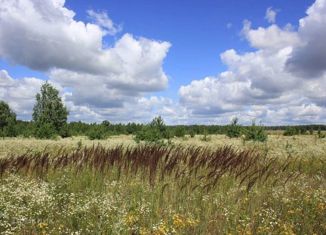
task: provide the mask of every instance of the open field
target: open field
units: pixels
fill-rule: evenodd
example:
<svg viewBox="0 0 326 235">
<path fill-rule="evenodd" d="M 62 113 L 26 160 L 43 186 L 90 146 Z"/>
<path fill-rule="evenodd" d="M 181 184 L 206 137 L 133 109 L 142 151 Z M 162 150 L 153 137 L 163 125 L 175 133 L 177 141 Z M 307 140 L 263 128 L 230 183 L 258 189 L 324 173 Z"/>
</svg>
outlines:
<svg viewBox="0 0 326 235">
<path fill-rule="evenodd" d="M 45 140 L 10 138 L 0 140 L 0 182 L 0 234 L 7 234 L 326 234 L 326 139 L 319 139 L 312 135 L 306 135 L 287 137 L 280 135 L 269 135 L 267 143 L 245 142 L 240 138 L 230 139 L 223 135 L 211 135 L 206 142 L 202 140 L 202 136 L 179 138 L 174 138 L 169 144 L 164 146 L 136 144 L 132 136 L 121 136 L 111 137 L 107 140 L 91 141 L 82 136 L 55 140 Z"/>
<path fill-rule="evenodd" d="M 301 157 L 324 156 L 326 151 L 326 138 L 322 139 L 319 139 L 314 135 L 283 136 L 276 131 L 272 131 L 268 138 L 268 142 L 264 143 L 250 141 L 244 142 L 239 138 L 233 138 L 231 139 L 224 135 L 209 135 L 209 141 L 203 141 L 201 135 L 198 135 L 193 138 L 188 137 L 182 138 L 173 138 L 172 143 L 177 145 L 194 146 L 206 146 L 212 148 L 220 147 L 226 145 L 231 145 L 238 148 L 257 148 L 263 150 L 268 150 L 268 155 L 285 158 L 290 154 L 294 156 Z M 47 139 L 43 140 L 31 138 L 5 138 L 0 140 L 0 157 L 4 157 L 13 154 L 21 154 L 29 150 L 36 151 L 42 151 L 45 149 L 55 149 L 64 148 L 70 150 L 77 148 L 79 143 L 83 146 L 90 146 L 100 144 L 106 147 L 111 147 L 122 144 L 127 146 L 130 145 L 136 145 L 132 135 L 121 135 L 119 136 L 113 136 L 105 140 L 90 140 L 86 137 L 76 137 L 54 140 Z"/>
</svg>

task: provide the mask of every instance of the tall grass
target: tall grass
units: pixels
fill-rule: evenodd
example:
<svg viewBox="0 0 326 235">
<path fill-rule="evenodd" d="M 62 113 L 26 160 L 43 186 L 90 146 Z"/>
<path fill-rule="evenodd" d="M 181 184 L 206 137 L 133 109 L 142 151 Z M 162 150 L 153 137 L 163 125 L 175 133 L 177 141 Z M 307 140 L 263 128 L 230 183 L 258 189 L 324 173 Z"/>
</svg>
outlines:
<svg viewBox="0 0 326 235">
<path fill-rule="evenodd" d="M 151 145 L 128 146 L 119 145 L 109 148 L 98 145 L 90 147 L 80 147 L 71 152 L 64 149 L 35 152 L 30 151 L 23 154 L 14 154 L 0 160 L 0 233 L 31 234 L 187 234 L 326 234 L 326 203 L 325 166 L 322 159 L 298 159 L 291 156 L 285 159 L 268 156 L 267 152 L 250 149 L 243 150 L 228 146 L 215 148 Z"/>
<path fill-rule="evenodd" d="M 281 163 L 275 158 L 268 158 L 255 150 L 238 150 L 228 146 L 221 147 L 214 150 L 202 147 L 190 147 L 174 146 L 152 145 L 139 145 L 135 147 L 124 147 L 120 145 L 113 148 L 106 148 L 100 145 L 89 147 L 80 148 L 70 153 L 65 152 L 63 148 L 54 153 L 47 152 L 47 151 L 35 153 L 27 152 L 21 155 L 0 159 L 0 174 L 1 176 L 8 172 L 20 173 L 39 176 L 42 177 L 49 172 L 57 171 L 66 168 L 72 169 L 77 174 L 85 169 L 89 169 L 99 172 L 104 175 L 108 172 L 115 170 L 118 172 L 118 176 L 123 175 L 132 177 L 138 175 L 147 180 L 152 186 L 157 181 L 162 181 L 166 177 L 172 177 L 177 183 L 180 179 L 189 183 L 203 180 L 205 184 L 202 189 L 209 189 L 215 186 L 218 181 L 225 175 L 231 176 L 238 181 L 240 186 L 245 184 L 249 190 L 255 183 L 266 182 L 272 174 L 276 183 L 275 175 L 279 176 L 277 180 L 284 179 L 283 173 L 290 165 L 292 161 L 285 161 Z M 191 185 L 198 188 L 201 185 Z"/>
</svg>

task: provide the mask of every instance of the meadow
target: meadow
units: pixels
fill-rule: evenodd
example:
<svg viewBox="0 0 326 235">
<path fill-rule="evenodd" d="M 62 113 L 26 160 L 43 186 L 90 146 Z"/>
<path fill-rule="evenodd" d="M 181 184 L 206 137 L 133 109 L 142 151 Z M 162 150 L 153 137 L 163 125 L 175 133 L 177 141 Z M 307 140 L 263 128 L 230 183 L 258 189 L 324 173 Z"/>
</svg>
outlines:
<svg viewBox="0 0 326 235">
<path fill-rule="evenodd" d="M 284 136 L 277 132 L 270 132 L 266 142 L 247 141 L 241 138 L 229 138 L 224 135 L 210 135 L 206 138 L 200 135 L 193 137 L 174 138 L 163 144 L 136 143 L 132 135 L 112 136 L 104 140 L 90 140 L 86 137 L 74 137 L 52 140 L 42 140 L 30 138 L 4 138 L 0 140 L 0 234 L 7 234 L 247 234 L 326 234 L 326 138 L 321 139 L 313 135 Z"/>
</svg>

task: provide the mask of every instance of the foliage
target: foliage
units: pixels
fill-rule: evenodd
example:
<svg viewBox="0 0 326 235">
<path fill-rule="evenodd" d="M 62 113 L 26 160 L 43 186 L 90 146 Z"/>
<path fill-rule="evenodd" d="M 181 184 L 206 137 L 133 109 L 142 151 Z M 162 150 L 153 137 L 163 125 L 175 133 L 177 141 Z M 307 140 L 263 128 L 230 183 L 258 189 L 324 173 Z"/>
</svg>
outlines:
<svg viewBox="0 0 326 235">
<path fill-rule="evenodd" d="M 71 137 L 71 135 L 72 137 L 71 132 L 67 124 L 66 123 L 60 128 L 59 133 L 59 135 L 63 138 Z"/>
<path fill-rule="evenodd" d="M 264 127 L 263 126 L 259 126 L 254 123 L 256 122 L 253 122 L 252 125 L 244 129 L 245 139 L 246 140 L 251 140 L 255 141 L 264 142 L 267 140 L 267 133 Z"/>
<path fill-rule="evenodd" d="M 8 104 L 3 101 L 0 101 L 0 136 L 7 136 L 11 137 L 16 136 L 15 123 L 16 125 L 16 115 L 10 108 Z"/>
<path fill-rule="evenodd" d="M 193 130 L 190 130 L 189 133 L 190 137 L 193 138 L 194 138 L 196 134 L 195 133 Z"/>
<path fill-rule="evenodd" d="M 169 139 L 171 137 L 171 133 L 166 126 L 163 120 L 160 116 L 153 118 L 153 120 L 149 124 L 144 126 L 141 130 L 136 133 L 135 139 L 138 143 L 140 141 L 155 142 L 162 142 L 164 138 L 165 139 Z"/>
<path fill-rule="evenodd" d="M 238 118 L 235 117 L 231 122 L 232 123 L 228 126 L 227 130 L 226 135 L 231 138 L 236 138 L 241 136 L 242 130 L 242 129 L 240 125 L 238 125 Z"/>
<path fill-rule="evenodd" d="M 102 139 L 106 139 L 108 136 L 109 135 L 106 129 L 108 127 L 106 126 L 102 124 L 103 125 L 93 125 L 87 133 L 87 135 L 90 140 Z"/>
<path fill-rule="evenodd" d="M 174 135 L 177 137 L 184 137 L 186 133 L 185 128 L 182 126 L 177 126 L 174 131 Z"/>
<path fill-rule="evenodd" d="M 52 139 L 56 137 L 57 135 L 57 133 L 55 127 L 50 123 L 41 123 L 43 124 L 39 124 L 39 125 L 35 130 L 35 137 L 42 139 Z"/>
<path fill-rule="evenodd" d="M 317 133 L 318 137 L 318 138 L 323 139 L 321 138 L 326 138 L 326 134 L 321 132 L 320 128 Z"/>
<path fill-rule="evenodd" d="M 314 131 L 313 127 L 303 126 L 288 126 L 290 127 L 286 127 L 284 132 L 283 135 L 286 136 L 302 135 L 309 134 L 307 133 L 312 134 L 313 134 L 313 129 Z"/>
<path fill-rule="evenodd" d="M 63 128 L 67 121 L 68 112 L 61 99 L 59 96 L 59 91 L 53 87 L 53 86 L 46 82 L 46 83 L 42 85 L 40 92 L 36 96 L 36 103 L 33 109 L 33 120 L 35 123 L 37 128 L 39 129 L 45 126 L 48 128 L 50 127 L 54 129 L 56 133 L 60 132 L 61 128 Z M 38 133 L 42 133 L 42 130 L 37 130 Z"/>
<path fill-rule="evenodd" d="M 207 142 L 211 140 L 210 135 L 209 137 L 208 132 L 205 128 L 203 135 L 201 139 L 202 141 Z"/>
</svg>

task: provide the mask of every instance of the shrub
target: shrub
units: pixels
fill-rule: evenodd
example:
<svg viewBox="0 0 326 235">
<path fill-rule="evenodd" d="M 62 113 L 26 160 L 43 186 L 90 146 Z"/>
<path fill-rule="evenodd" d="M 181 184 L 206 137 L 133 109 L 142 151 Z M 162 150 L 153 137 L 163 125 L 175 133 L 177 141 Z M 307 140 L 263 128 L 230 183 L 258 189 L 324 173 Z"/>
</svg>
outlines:
<svg viewBox="0 0 326 235">
<path fill-rule="evenodd" d="M 35 133 L 35 137 L 42 139 L 52 139 L 56 137 L 57 135 L 55 127 L 51 124 L 49 123 L 45 123 L 36 127 Z"/>
<path fill-rule="evenodd" d="M 16 136 L 16 131 L 15 127 L 16 121 L 16 115 L 10 108 L 8 104 L 3 101 L 0 101 L 0 135 L 4 137 L 5 136 L 12 137 Z"/>
<path fill-rule="evenodd" d="M 203 141 L 207 142 L 211 140 L 211 138 L 208 134 L 208 132 L 205 128 L 203 136 L 201 139 Z"/>
<path fill-rule="evenodd" d="M 189 133 L 190 137 L 193 138 L 195 137 L 195 132 L 191 129 Z"/>
<path fill-rule="evenodd" d="M 8 125 L 3 128 L 2 136 L 11 137 L 15 137 L 17 136 L 17 132 L 16 127 L 14 123 L 9 123 Z"/>
<path fill-rule="evenodd" d="M 317 133 L 318 137 L 319 138 L 326 138 L 326 134 L 321 132 L 321 131 L 319 128 Z"/>
<path fill-rule="evenodd" d="M 251 126 L 245 129 L 244 134 L 245 132 L 245 139 L 248 140 L 258 141 L 263 142 L 267 140 L 267 132 L 266 132 L 264 127 L 262 126 L 257 126 L 254 121 Z"/>
<path fill-rule="evenodd" d="M 59 135 L 63 138 L 71 137 L 72 136 L 71 134 L 71 130 L 70 132 L 69 128 L 67 124 L 64 124 L 59 131 Z"/>
<path fill-rule="evenodd" d="M 177 137 L 184 137 L 185 135 L 185 128 L 182 126 L 178 126 L 175 128 L 174 135 Z"/>
<path fill-rule="evenodd" d="M 137 142 L 141 141 L 154 142 L 162 142 L 163 139 L 170 139 L 171 137 L 171 133 L 167 128 L 163 120 L 160 116 L 158 116 L 153 119 L 150 124 L 144 126 L 141 130 L 136 133 L 135 140 Z"/>
<path fill-rule="evenodd" d="M 98 140 L 102 139 L 106 139 L 108 137 L 108 133 L 106 131 L 105 127 L 101 125 L 98 125 L 94 124 L 87 133 L 87 137 L 91 140 L 95 140 L 98 139 Z"/>
<path fill-rule="evenodd" d="M 231 124 L 227 127 L 226 134 L 227 136 L 231 138 L 235 138 L 240 137 L 242 130 L 241 126 L 239 125 L 238 124 L 238 118 L 234 118 L 231 122 Z"/>
<path fill-rule="evenodd" d="M 297 135 L 299 134 L 299 130 L 297 128 L 293 127 L 287 127 L 284 132 L 283 135 L 286 136 L 290 136 Z"/>
</svg>

